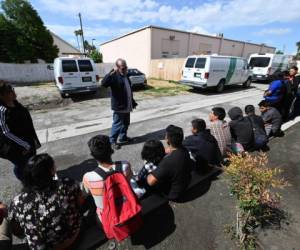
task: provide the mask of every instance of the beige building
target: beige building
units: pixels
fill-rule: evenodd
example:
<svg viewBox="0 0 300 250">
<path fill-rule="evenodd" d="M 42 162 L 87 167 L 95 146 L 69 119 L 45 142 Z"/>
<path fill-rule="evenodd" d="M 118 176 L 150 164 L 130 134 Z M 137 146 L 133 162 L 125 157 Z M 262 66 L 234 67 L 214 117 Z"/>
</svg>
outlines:
<svg viewBox="0 0 300 250">
<path fill-rule="evenodd" d="M 66 41 L 61 38 L 52 32 L 50 32 L 53 38 L 53 43 L 59 48 L 59 52 L 58 56 L 62 56 L 68 54 L 81 53 L 80 50 L 79 50 Z"/>
<path fill-rule="evenodd" d="M 100 50 L 103 55 L 103 61 L 107 63 L 115 62 L 116 59 L 120 57 L 126 59 L 129 66 L 130 67 L 138 68 L 148 76 L 151 71 L 151 60 L 155 59 L 170 58 L 183 58 L 193 54 L 214 54 L 238 56 L 243 57 L 247 57 L 252 53 L 270 53 L 275 52 L 275 47 L 271 47 L 263 44 L 257 44 L 223 38 L 222 36 L 212 36 L 183 31 L 152 26 L 147 26 L 101 44 L 100 46 Z"/>
</svg>

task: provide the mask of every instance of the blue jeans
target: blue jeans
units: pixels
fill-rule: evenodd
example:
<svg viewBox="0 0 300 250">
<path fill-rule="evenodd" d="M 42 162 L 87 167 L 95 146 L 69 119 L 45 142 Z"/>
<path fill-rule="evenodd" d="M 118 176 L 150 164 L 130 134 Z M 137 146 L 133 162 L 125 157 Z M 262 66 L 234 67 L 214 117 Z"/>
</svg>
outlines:
<svg viewBox="0 0 300 250">
<path fill-rule="evenodd" d="M 127 131 L 130 124 L 130 113 L 124 113 L 114 112 L 113 115 L 113 120 L 111 132 L 110 141 L 112 143 L 116 143 L 119 136 L 120 141 L 125 140 L 126 140 L 127 136 Z"/>
</svg>

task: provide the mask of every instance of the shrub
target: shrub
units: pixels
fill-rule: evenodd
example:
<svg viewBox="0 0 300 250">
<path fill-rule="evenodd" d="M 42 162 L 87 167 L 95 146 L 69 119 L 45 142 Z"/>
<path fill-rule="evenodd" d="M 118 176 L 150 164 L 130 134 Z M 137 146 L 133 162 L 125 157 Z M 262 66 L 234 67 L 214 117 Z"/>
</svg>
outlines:
<svg viewBox="0 0 300 250">
<path fill-rule="evenodd" d="M 267 166 L 268 161 L 266 153 L 261 153 L 256 156 L 254 156 L 247 153 L 246 154 L 230 155 L 230 165 L 225 170 L 226 177 L 228 180 L 231 192 L 237 198 L 237 211 L 236 234 L 240 241 L 244 249 L 255 249 L 255 239 L 254 230 L 259 226 L 263 226 L 267 224 L 278 223 L 280 224 L 281 219 L 284 218 L 284 213 L 279 208 L 280 201 L 281 197 L 275 189 L 283 188 L 288 185 L 284 178 L 280 177 L 282 170 L 278 168 L 271 168 Z"/>
</svg>

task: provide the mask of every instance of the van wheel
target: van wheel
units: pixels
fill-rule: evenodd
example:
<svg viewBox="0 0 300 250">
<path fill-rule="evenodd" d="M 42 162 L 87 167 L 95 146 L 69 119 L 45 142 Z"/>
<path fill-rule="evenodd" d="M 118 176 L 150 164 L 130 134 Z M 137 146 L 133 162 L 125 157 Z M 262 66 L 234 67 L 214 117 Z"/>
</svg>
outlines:
<svg viewBox="0 0 300 250">
<path fill-rule="evenodd" d="M 63 99 L 68 97 L 66 95 L 65 93 L 64 93 L 60 93 L 60 94 Z"/>
<path fill-rule="evenodd" d="M 222 93 L 224 91 L 225 85 L 225 80 L 221 80 L 216 87 L 216 91 L 219 93 Z"/>
<path fill-rule="evenodd" d="M 249 88 L 250 87 L 252 82 L 251 79 L 252 78 L 248 78 L 243 84 L 244 89 L 245 88 Z"/>
</svg>

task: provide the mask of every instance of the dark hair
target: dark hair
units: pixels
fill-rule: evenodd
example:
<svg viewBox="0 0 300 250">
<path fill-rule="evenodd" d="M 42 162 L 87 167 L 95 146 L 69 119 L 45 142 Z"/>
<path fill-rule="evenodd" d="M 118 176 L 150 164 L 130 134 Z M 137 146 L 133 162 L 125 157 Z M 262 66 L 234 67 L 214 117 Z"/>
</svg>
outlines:
<svg viewBox="0 0 300 250">
<path fill-rule="evenodd" d="M 292 66 L 291 69 L 295 69 L 293 70 L 298 71 L 298 67 L 296 66 Z"/>
<path fill-rule="evenodd" d="M 206 122 L 202 119 L 194 119 L 191 123 L 193 128 L 199 132 L 205 130 L 206 128 Z"/>
<path fill-rule="evenodd" d="M 269 107 L 270 106 L 269 102 L 265 101 L 267 100 L 261 100 L 263 101 L 259 102 L 258 106 L 261 107 Z"/>
<path fill-rule="evenodd" d="M 182 128 L 173 125 L 169 125 L 166 129 L 166 135 L 169 141 L 169 142 L 173 147 L 178 148 L 182 146 L 183 138 L 184 138 L 184 134 Z"/>
<path fill-rule="evenodd" d="M 212 111 L 214 115 L 218 117 L 219 120 L 224 120 L 225 116 L 226 118 L 226 113 L 224 108 L 220 107 L 216 107 L 212 108 Z"/>
<path fill-rule="evenodd" d="M 284 71 L 274 73 L 272 77 L 271 76 L 271 80 L 282 80 L 286 77 L 289 76 L 289 71 L 286 70 Z"/>
<path fill-rule="evenodd" d="M 9 93 L 13 90 L 13 87 L 9 84 L 3 81 L 1 81 L 0 84 L 0 94 L 1 96 L 5 95 Z"/>
<path fill-rule="evenodd" d="M 52 186 L 54 182 L 53 177 L 54 161 L 52 157 L 48 154 L 44 153 L 45 154 L 39 154 L 34 156 L 30 158 L 28 162 L 25 166 L 23 172 L 23 176 L 22 181 L 24 188 L 24 190 L 30 191 L 35 190 L 43 190 Z"/>
<path fill-rule="evenodd" d="M 165 155 L 165 150 L 163 145 L 161 141 L 157 140 L 149 140 L 147 141 L 146 141 L 143 147 L 141 154 L 142 159 L 148 162 L 151 162 L 155 164 L 158 164 L 162 159 Z"/>
<path fill-rule="evenodd" d="M 110 162 L 111 160 L 111 156 L 113 153 L 114 152 L 112 148 L 111 149 L 111 144 L 108 136 L 104 135 L 99 135 L 92 137 L 88 142 L 88 144 L 91 154 L 97 161 L 102 162 Z"/>
<path fill-rule="evenodd" d="M 245 113 L 248 114 L 252 113 L 255 114 L 255 107 L 252 105 L 246 105 L 245 108 Z"/>
</svg>

